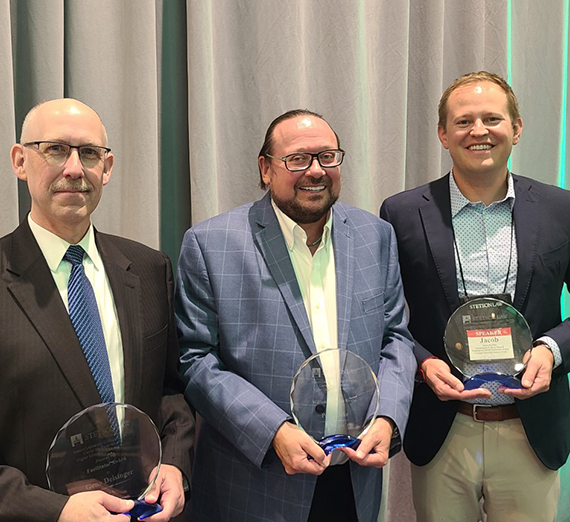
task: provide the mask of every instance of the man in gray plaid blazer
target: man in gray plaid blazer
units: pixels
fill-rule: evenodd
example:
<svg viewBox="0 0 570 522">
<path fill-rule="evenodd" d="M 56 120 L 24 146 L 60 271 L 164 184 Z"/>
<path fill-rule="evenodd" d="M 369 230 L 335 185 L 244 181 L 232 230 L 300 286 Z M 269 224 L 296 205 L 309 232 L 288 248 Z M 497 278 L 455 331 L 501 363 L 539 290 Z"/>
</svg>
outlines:
<svg viewBox="0 0 570 522">
<path fill-rule="evenodd" d="M 416 365 L 408 332 L 394 234 L 389 224 L 366 212 L 337 202 L 341 184 L 340 167 L 344 155 L 334 130 L 318 115 L 304 109 L 283 114 L 270 125 L 259 158 L 261 186 L 270 190 L 261 200 L 238 208 L 192 227 L 185 235 L 179 263 L 176 310 L 181 348 L 181 369 L 186 385 L 185 397 L 203 417 L 196 453 L 191 504 L 192 520 L 200 522 L 358 521 L 375 522 L 380 506 L 382 468 L 399 447 L 407 420 Z M 357 451 L 346 448 L 327 456 L 311 437 L 292 423 L 289 394 L 294 374 L 305 359 L 327 346 L 346 349 L 363 357 L 377 373 L 380 386 L 380 411 Z"/>
</svg>

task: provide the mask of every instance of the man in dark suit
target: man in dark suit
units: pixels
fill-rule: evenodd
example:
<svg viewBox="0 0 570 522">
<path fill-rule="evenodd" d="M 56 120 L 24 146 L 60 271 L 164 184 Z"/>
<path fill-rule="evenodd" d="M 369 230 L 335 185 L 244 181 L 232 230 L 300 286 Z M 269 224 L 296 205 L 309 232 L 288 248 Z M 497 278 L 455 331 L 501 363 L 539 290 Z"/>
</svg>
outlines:
<svg viewBox="0 0 570 522">
<path fill-rule="evenodd" d="M 481 497 L 490 521 L 554 521 L 559 490 L 558 468 L 566 462 L 570 447 L 570 403 L 567 374 L 570 368 L 570 323 L 561 319 L 560 295 L 564 284 L 570 281 L 570 195 L 567 191 L 510 173 L 507 166 L 512 147 L 518 143 L 523 128 L 516 98 L 509 85 L 501 78 L 485 71 L 461 76 L 445 92 L 439 104 L 439 138 L 453 160 L 452 172 L 439 180 L 386 199 L 379 213 L 395 227 L 406 298 L 410 309 L 410 329 L 415 339 L 415 353 L 424 381 L 415 390 L 404 447 L 411 462 L 415 505 L 420 521 L 478 520 Z M 474 390 L 465 390 L 459 372 L 452 366 L 442 344 L 446 322 L 464 297 L 503 293 L 526 318 L 535 340 L 532 355 L 522 375 L 522 389 L 509 389 L 492 382 Z"/>
<path fill-rule="evenodd" d="M 102 492 L 87 492 L 66 496 L 49 491 L 45 471 L 48 448 L 59 428 L 71 417 L 88 406 L 102 402 L 102 398 L 68 311 L 70 298 L 66 289 L 72 266 L 65 256 L 69 245 L 79 245 L 85 252 L 83 266 L 94 292 L 106 349 L 112 400 L 135 405 L 149 415 L 159 428 L 163 447 L 163 463 L 155 487 L 146 497 L 149 502 L 159 501 L 165 510 L 147 520 L 163 522 L 180 513 L 184 504 L 184 476 L 190 477 L 189 460 L 193 442 L 194 419 L 181 394 L 177 363 L 178 355 L 172 303 L 173 281 L 170 263 L 166 256 L 138 243 L 96 231 L 89 220 L 112 173 L 113 161 L 102 122 L 93 110 L 75 99 L 45 101 L 31 110 L 23 125 L 21 140 L 11 151 L 12 164 L 17 177 L 27 183 L 31 197 L 31 213 L 14 232 L 0 239 L 0 350 L 3 361 L 0 386 L 0 521 L 75 522 L 130 519 L 123 515 L 111 517 L 110 512 L 128 512 L 133 503 Z"/>
<path fill-rule="evenodd" d="M 197 445 L 191 509 L 194 522 L 277 521 L 376 522 L 380 505 L 382 469 L 391 453 L 399 449 L 400 434 L 405 427 L 416 366 L 406 320 L 395 242 L 391 226 L 365 211 L 337 202 L 341 184 L 340 167 L 344 153 L 333 130 L 320 116 L 304 109 L 283 114 L 270 124 L 259 158 L 262 186 L 270 191 L 261 199 L 192 227 L 185 235 L 179 265 L 176 308 L 187 397 L 204 418 Z M 357 451 L 345 447 L 327 456 L 319 445 L 291 421 L 290 390 L 295 373 L 306 358 L 328 347 L 347 349 L 365 359 L 377 375 L 380 387 L 380 410 Z M 326 409 L 319 403 L 315 413 L 322 414 Z M 338 413 L 332 420 L 347 423 Z"/>
</svg>

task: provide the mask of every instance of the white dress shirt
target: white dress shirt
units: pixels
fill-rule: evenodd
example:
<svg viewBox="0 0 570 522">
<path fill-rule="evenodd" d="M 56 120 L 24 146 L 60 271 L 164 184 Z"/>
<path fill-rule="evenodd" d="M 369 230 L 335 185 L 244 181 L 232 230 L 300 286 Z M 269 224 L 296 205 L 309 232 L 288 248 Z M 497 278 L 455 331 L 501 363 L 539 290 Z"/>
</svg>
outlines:
<svg viewBox="0 0 570 522">
<path fill-rule="evenodd" d="M 124 367 L 123 350 L 118 317 L 111 288 L 99 253 L 96 245 L 92 224 L 88 231 L 78 244 L 85 250 L 86 254 L 83 261 L 85 272 L 93 288 L 101 320 L 108 355 L 116 402 L 124 402 Z M 71 263 L 62 259 L 71 244 L 35 223 L 29 214 L 28 221 L 32 232 L 46 260 L 66 309 L 68 309 L 67 284 L 71 273 Z"/>
</svg>

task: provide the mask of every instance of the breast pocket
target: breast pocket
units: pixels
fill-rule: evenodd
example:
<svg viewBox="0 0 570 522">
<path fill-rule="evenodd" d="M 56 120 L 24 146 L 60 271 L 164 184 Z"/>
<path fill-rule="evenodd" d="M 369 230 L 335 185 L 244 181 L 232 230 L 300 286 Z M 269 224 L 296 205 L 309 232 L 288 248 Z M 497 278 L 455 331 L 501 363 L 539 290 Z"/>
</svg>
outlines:
<svg viewBox="0 0 570 522">
<path fill-rule="evenodd" d="M 150 351 L 161 346 L 166 346 L 167 342 L 168 334 L 168 324 L 161 329 L 159 331 L 144 338 L 144 342 L 143 343 L 145 351 Z"/>
<path fill-rule="evenodd" d="M 366 298 L 362 300 L 362 310 L 364 314 L 374 313 L 380 309 L 384 309 L 384 293 L 382 293 L 377 295 Z"/>
<path fill-rule="evenodd" d="M 556 248 L 543 253 L 538 255 L 540 258 L 543 265 L 550 265 L 556 263 L 560 261 L 568 262 L 570 255 L 570 241 L 568 241 Z"/>
</svg>

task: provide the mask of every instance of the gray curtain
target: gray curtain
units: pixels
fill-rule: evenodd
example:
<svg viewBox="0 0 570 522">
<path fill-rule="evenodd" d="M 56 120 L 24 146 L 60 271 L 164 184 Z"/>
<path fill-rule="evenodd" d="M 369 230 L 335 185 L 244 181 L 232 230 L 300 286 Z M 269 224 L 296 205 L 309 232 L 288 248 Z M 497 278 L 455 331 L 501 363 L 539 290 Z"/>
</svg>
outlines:
<svg viewBox="0 0 570 522">
<path fill-rule="evenodd" d="M 0 235 L 11 231 L 29 210 L 28 190 L 11 173 L 8 151 L 18 137 L 24 114 L 39 101 L 64 96 L 79 98 L 96 109 L 105 123 L 116 160 L 114 173 L 93 220 L 99 229 L 129 237 L 165 251 L 176 262 L 182 233 L 191 224 L 260 197 L 256 159 L 267 126 L 274 117 L 289 109 L 303 107 L 322 113 L 339 134 L 346 153 L 341 199 L 375 213 L 386 196 L 440 177 L 451 164 L 436 135 L 437 103 L 444 88 L 455 78 L 468 71 L 488 69 L 508 78 L 519 98 L 524 125 L 521 143 L 513 150 L 512 171 L 564 187 L 567 178 L 568 0 L 269 0 L 0 0 L 0 153 L 2 188 L 0 192 Z M 398 522 L 412 521 L 406 460 L 401 457 L 392 463 L 387 520 Z M 559 521 L 570 521 L 570 471 L 564 469 Z"/>
</svg>

